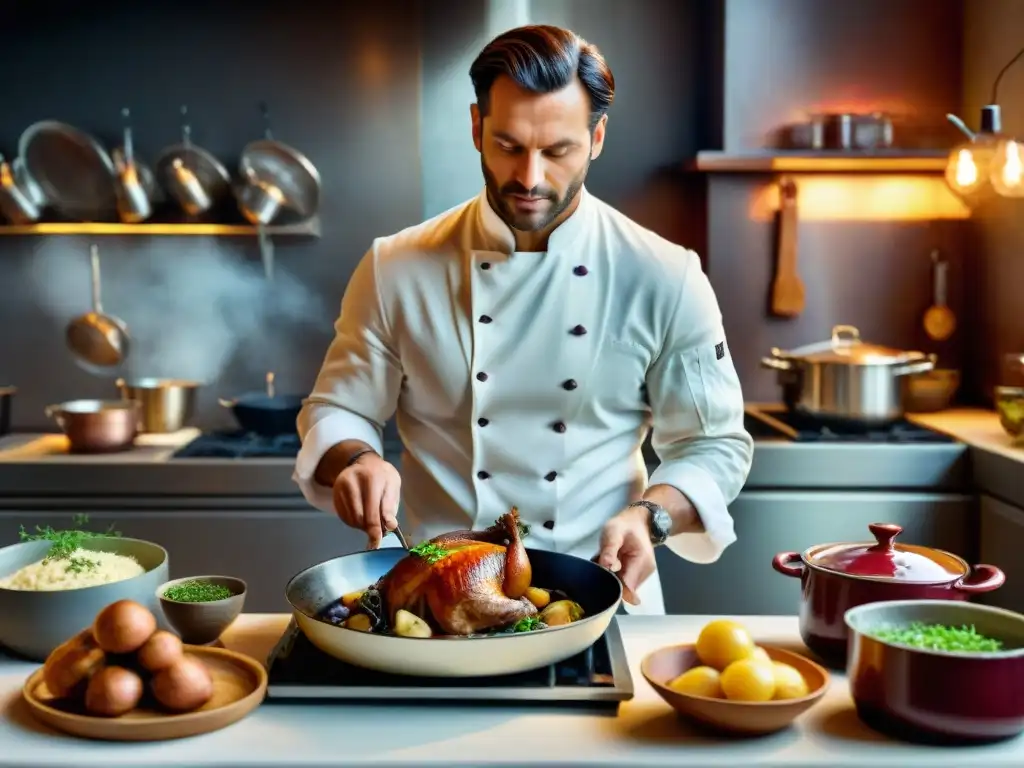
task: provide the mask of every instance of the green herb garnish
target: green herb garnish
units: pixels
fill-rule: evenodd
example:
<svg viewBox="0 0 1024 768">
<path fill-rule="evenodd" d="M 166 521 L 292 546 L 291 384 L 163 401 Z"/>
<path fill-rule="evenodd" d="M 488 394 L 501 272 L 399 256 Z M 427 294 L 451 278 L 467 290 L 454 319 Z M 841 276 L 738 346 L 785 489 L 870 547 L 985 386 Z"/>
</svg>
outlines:
<svg viewBox="0 0 1024 768">
<path fill-rule="evenodd" d="M 88 515 L 80 514 L 73 517 L 74 529 L 58 531 L 49 526 L 41 527 L 37 525 L 35 534 L 29 534 L 22 525 L 19 531 L 20 540 L 24 542 L 33 541 L 48 541 L 52 544 L 43 561 L 44 565 L 56 560 L 67 561 L 66 572 L 78 573 L 98 567 L 98 561 L 83 557 L 72 556 L 86 541 L 96 538 L 116 538 L 122 535 L 114 530 L 112 525 L 106 532 L 91 532 L 80 529 L 88 522 Z"/>
<path fill-rule="evenodd" d="M 537 616 L 532 616 L 521 619 L 513 625 L 512 630 L 514 633 L 527 632 L 545 628 L 546 624 Z"/>
<path fill-rule="evenodd" d="M 450 551 L 440 546 L 429 541 L 425 541 L 411 548 L 410 553 L 418 556 L 426 560 L 432 564 L 436 563 L 450 554 Z"/>
<path fill-rule="evenodd" d="M 190 580 L 168 587 L 163 593 L 163 597 L 176 602 L 193 603 L 211 602 L 226 599 L 233 595 L 227 587 L 202 580 Z"/>
<path fill-rule="evenodd" d="M 869 630 L 867 634 L 885 642 L 922 649 L 952 652 L 996 652 L 1003 649 L 1003 642 L 987 637 L 978 633 L 973 625 L 960 627 L 914 622 L 907 625 L 888 625 Z"/>
</svg>

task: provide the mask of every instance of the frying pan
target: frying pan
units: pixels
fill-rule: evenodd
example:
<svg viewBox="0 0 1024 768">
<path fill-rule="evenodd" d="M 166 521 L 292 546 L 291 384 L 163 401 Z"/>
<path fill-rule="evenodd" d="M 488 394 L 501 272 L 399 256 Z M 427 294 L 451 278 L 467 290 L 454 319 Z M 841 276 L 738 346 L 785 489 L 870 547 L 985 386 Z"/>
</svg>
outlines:
<svg viewBox="0 0 1024 768">
<path fill-rule="evenodd" d="M 274 386 L 274 372 L 268 372 L 266 376 L 266 393 L 247 393 L 232 399 L 219 399 L 220 406 L 231 409 L 240 427 L 245 431 L 268 437 L 297 433 L 297 420 L 304 398 L 299 395 L 277 395 Z"/>
<path fill-rule="evenodd" d="M 339 626 L 318 618 L 322 610 L 345 594 L 362 590 L 373 584 L 407 554 L 402 548 L 386 548 L 340 556 L 311 567 L 292 577 L 285 590 L 298 627 L 315 646 L 335 658 L 354 665 L 392 674 L 449 678 L 508 675 L 542 667 L 568 659 L 590 647 L 604 634 L 620 605 L 622 594 L 621 582 L 613 573 L 591 561 L 566 554 L 527 549 L 533 572 L 534 585 L 561 590 L 583 607 L 586 616 L 578 622 L 537 631 L 482 637 L 411 638 L 365 633 Z"/>
</svg>

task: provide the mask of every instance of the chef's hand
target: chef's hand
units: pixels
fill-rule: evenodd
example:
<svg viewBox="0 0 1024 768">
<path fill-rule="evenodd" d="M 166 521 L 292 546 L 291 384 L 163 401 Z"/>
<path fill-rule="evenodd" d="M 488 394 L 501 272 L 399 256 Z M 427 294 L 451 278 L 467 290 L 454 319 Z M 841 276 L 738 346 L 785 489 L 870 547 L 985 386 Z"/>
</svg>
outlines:
<svg viewBox="0 0 1024 768">
<path fill-rule="evenodd" d="M 351 527 L 365 531 L 368 536 L 368 549 L 377 549 L 385 533 L 397 528 L 397 517 L 400 495 L 401 477 L 394 466 L 375 453 L 368 453 L 361 456 L 338 475 L 333 487 L 334 504 L 337 513 L 342 520 Z"/>
<path fill-rule="evenodd" d="M 606 523 L 602 531 L 600 553 L 596 559 L 599 564 L 618 574 L 623 586 L 623 600 L 633 605 L 641 604 L 635 590 L 655 573 L 656 565 L 654 549 L 651 542 L 647 508 L 642 507 L 631 507 L 621 512 Z"/>
</svg>

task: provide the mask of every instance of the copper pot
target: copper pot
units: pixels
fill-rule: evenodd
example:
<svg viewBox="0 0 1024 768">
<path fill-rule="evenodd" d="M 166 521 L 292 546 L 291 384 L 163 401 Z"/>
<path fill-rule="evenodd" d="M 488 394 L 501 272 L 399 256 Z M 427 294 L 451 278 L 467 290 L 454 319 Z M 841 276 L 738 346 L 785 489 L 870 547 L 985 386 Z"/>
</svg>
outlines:
<svg viewBox="0 0 1024 768">
<path fill-rule="evenodd" d="M 938 549 L 915 545 L 895 544 L 894 539 L 903 530 L 898 524 L 873 523 L 868 526 L 876 542 L 835 543 L 813 546 L 802 553 L 782 552 L 772 560 L 772 567 L 781 574 L 801 579 L 802 597 L 799 612 L 799 628 L 803 642 L 833 668 L 845 668 L 847 649 L 847 629 L 844 622 L 845 611 L 862 604 L 887 601 L 921 599 L 966 600 L 972 595 L 992 591 L 1005 584 L 1005 574 L 992 565 L 970 565 L 960 557 Z"/>
<path fill-rule="evenodd" d="M 137 401 L 76 400 L 49 406 L 44 410 L 47 416 L 54 419 L 68 439 L 71 453 L 107 453 L 121 451 L 131 448 L 138 433 L 140 413 L 140 407 Z"/>
</svg>

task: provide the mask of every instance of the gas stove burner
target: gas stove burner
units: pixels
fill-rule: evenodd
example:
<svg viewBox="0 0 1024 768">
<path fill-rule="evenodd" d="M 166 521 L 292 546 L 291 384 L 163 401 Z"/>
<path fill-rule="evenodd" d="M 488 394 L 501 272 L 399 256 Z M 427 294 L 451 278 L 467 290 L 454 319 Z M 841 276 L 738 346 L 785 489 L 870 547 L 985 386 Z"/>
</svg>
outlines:
<svg viewBox="0 0 1024 768">
<path fill-rule="evenodd" d="M 315 647 L 298 628 L 293 620 L 268 659 L 269 681 L 267 695 L 271 700 L 329 700 L 392 705 L 397 703 L 436 706 L 447 703 L 458 705 L 472 699 L 473 704 L 542 705 L 616 712 L 620 702 L 633 699 L 633 685 L 618 624 L 613 620 L 604 636 L 588 649 L 566 661 L 519 674 L 478 678 L 429 678 L 382 673 L 348 664 L 332 657 Z"/>
<path fill-rule="evenodd" d="M 293 458 L 297 456 L 301 445 L 297 434 L 285 434 L 274 436 L 264 436 L 242 431 L 223 431 L 217 432 L 205 433 L 175 452 L 174 458 Z"/>
<path fill-rule="evenodd" d="M 787 437 L 796 442 L 894 444 L 942 443 L 947 444 L 957 442 L 954 438 L 904 419 L 900 419 L 885 425 L 871 425 L 832 419 L 819 418 L 795 411 L 757 408 L 748 411 L 747 415 L 759 423 L 756 433 L 764 433 L 766 427 L 778 436 Z"/>
</svg>

